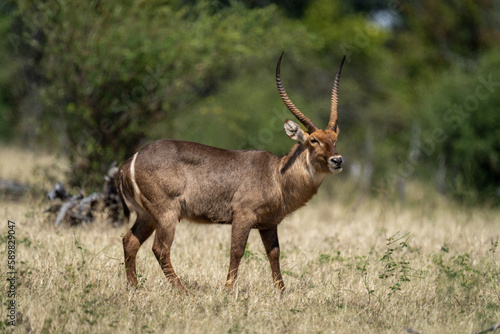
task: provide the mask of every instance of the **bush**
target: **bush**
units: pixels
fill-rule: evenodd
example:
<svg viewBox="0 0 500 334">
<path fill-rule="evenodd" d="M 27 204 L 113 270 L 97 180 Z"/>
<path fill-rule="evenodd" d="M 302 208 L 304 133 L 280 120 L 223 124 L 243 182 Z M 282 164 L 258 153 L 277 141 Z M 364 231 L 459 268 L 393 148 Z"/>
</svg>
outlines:
<svg viewBox="0 0 500 334">
<path fill-rule="evenodd" d="M 68 155 L 73 166 L 70 177 L 73 185 L 89 184 L 96 185 L 101 183 L 100 176 L 114 160 L 122 161 L 155 135 L 171 138 L 177 131 L 174 127 L 176 119 L 196 119 L 199 111 L 190 109 L 196 101 L 215 92 L 222 82 L 275 58 L 283 46 L 305 40 L 305 33 L 296 28 L 284 36 L 276 24 L 282 19 L 274 6 L 250 10 L 241 5 L 218 8 L 201 2 L 191 7 L 176 7 L 161 1 L 64 2 L 60 3 L 19 1 L 17 15 L 20 46 L 40 79 L 36 88 L 42 102 L 43 114 L 40 133 L 55 137 Z M 269 53 L 261 52 L 264 48 L 275 51 Z M 162 124 L 161 132 L 154 124 Z"/>
<path fill-rule="evenodd" d="M 479 200 L 500 203 L 500 127 L 500 114 L 497 109 L 500 104 L 500 61 L 498 57 L 498 52 L 492 51 L 480 58 L 477 65 L 471 68 L 458 67 L 442 76 L 431 86 L 423 102 L 424 131 L 422 131 L 422 141 L 416 152 L 419 158 L 425 160 L 427 171 L 434 176 L 439 176 L 440 187 L 463 201 Z"/>
</svg>

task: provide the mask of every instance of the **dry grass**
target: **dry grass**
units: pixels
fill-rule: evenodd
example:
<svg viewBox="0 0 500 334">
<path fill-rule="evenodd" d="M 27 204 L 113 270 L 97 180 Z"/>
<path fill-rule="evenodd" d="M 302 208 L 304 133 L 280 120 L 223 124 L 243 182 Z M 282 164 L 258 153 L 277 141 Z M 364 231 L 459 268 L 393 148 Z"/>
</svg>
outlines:
<svg viewBox="0 0 500 334">
<path fill-rule="evenodd" d="M 114 228 L 102 221 L 89 226 L 56 228 L 43 218 L 44 203 L 27 201 L 20 203 L 4 202 L 0 211 L 0 272 L 4 274 L 7 263 L 5 239 L 8 219 L 16 221 L 18 283 L 17 296 L 18 325 L 8 330 L 17 333 L 31 332 L 40 333 L 130 332 L 203 333 L 405 333 L 407 327 L 422 333 L 474 333 L 500 321 L 500 269 L 498 244 L 500 215 L 498 211 L 460 207 L 436 196 L 432 197 L 418 186 L 408 205 L 372 199 L 359 203 L 338 199 L 326 201 L 319 198 L 284 221 L 280 227 L 283 272 L 287 289 L 282 295 L 273 289 L 270 269 L 257 232 L 251 233 L 247 252 L 241 266 L 236 290 L 228 292 L 223 287 L 228 265 L 230 228 L 226 226 L 202 225 L 180 222 L 174 244 L 172 261 L 180 277 L 190 292 L 187 297 L 173 291 L 164 277 L 151 251 L 152 241 L 148 240 L 139 253 L 138 270 L 141 276 L 139 289 L 126 289 L 121 240 L 128 227 Z M 5 320 L 7 285 L 2 285 L 0 317 Z M 37 163 L 16 157 L 28 169 Z"/>
</svg>

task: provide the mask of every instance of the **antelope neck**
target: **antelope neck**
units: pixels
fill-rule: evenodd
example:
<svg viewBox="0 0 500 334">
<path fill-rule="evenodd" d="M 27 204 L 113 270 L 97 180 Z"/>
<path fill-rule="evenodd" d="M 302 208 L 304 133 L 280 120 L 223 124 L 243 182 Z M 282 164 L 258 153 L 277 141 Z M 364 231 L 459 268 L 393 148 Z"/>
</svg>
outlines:
<svg viewBox="0 0 500 334">
<path fill-rule="evenodd" d="M 306 147 L 300 144 L 296 144 L 292 149 L 289 154 L 280 158 L 278 178 L 281 186 L 283 201 L 290 212 L 295 210 L 302 206 L 313 197 L 316 193 L 324 178 L 325 174 L 316 172 L 311 164 L 309 160 L 309 153 Z"/>
</svg>

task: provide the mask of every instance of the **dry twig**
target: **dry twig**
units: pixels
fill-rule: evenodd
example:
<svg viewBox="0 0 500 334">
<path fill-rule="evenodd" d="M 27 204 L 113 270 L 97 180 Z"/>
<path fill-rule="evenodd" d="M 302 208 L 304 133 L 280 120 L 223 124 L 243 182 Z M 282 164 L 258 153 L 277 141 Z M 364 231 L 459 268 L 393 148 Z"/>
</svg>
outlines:
<svg viewBox="0 0 500 334">
<path fill-rule="evenodd" d="M 58 198 L 62 201 L 62 203 L 54 204 L 44 212 L 57 213 L 55 224 L 59 226 L 65 223 L 72 225 L 77 225 L 86 222 L 91 222 L 94 218 L 95 212 L 107 210 L 107 213 L 113 222 L 118 222 L 121 208 L 121 203 L 115 183 L 115 176 L 117 172 L 117 168 L 113 164 L 104 178 L 105 181 L 102 193 L 95 192 L 88 196 L 84 197 L 81 193 L 77 195 L 71 195 L 67 192 L 62 183 L 58 182 L 54 188 L 47 194 L 51 202 Z"/>
<path fill-rule="evenodd" d="M 493 326 L 489 328 L 475 333 L 476 334 L 483 334 L 489 332 L 493 332 L 499 329 L 500 327 L 500 322 L 493 325 Z"/>
</svg>

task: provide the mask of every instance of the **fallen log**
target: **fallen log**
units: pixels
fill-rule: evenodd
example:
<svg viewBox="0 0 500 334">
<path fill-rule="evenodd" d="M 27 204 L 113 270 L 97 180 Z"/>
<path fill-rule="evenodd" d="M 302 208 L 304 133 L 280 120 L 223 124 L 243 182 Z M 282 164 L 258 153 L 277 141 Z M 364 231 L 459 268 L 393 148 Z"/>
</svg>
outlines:
<svg viewBox="0 0 500 334">
<path fill-rule="evenodd" d="M 118 170 L 114 163 L 110 168 L 104 178 L 103 192 L 95 192 L 88 196 L 84 196 L 80 193 L 77 195 L 70 195 L 66 190 L 62 183 L 58 182 L 52 190 L 47 193 L 48 200 L 52 202 L 60 199 L 60 203 L 56 203 L 50 206 L 45 212 L 51 214 L 56 214 L 54 223 L 58 226 L 65 224 L 72 226 L 93 222 L 98 213 L 104 213 L 113 224 L 121 224 L 120 215 L 122 207 L 115 181 L 115 177 Z"/>
</svg>

